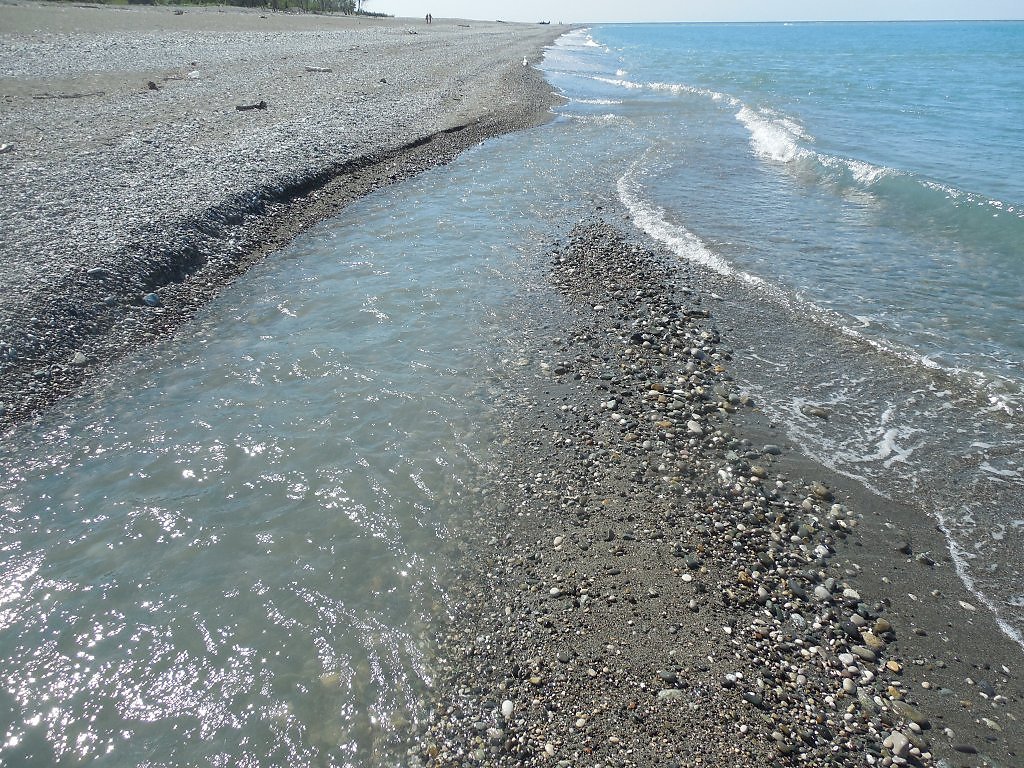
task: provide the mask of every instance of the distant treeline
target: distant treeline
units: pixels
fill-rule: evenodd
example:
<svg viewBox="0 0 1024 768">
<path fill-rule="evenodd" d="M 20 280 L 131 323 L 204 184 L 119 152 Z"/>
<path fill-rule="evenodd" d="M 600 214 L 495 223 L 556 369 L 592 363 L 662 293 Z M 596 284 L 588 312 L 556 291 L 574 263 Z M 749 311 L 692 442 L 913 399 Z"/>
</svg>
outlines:
<svg viewBox="0 0 1024 768">
<path fill-rule="evenodd" d="M 382 17 L 389 14 L 370 12 L 362 9 L 362 3 L 355 0 L 92 0 L 98 4 L 159 5 L 223 5 L 254 8 L 263 8 L 280 11 L 299 11 L 317 13 L 338 13 Z M 80 0 L 55 0 L 59 2 L 80 2 Z"/>
</svg>

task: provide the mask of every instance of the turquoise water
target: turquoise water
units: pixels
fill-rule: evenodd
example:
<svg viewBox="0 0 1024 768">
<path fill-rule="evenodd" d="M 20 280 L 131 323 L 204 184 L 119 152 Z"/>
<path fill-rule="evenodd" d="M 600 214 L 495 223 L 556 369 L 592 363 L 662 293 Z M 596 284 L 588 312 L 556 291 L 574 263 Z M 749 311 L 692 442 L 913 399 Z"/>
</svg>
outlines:
<svg viewBox="0 0 1024 768">
<path fill-rule="evenodd" d="M 404 765 L 400 737 L 427 712 L 437 615 L 446 614 L 456 549 L 482 508 L 477 487 L 492 469 L 490 447 L 506 408 L 529 406 L 517 396 L 542 376 L 532 337 L 561 334 L 560 300 L 545 284 L 546 255 L 576 222 L 598 210 L 693 265 L 692 276 L 737 354 L 731 371 L 804 451 L 890 496 L 908 497 L 944 526 L 964 577 L 1014 636 L 1024 629 L 1021 416 L 1021 261 L 1020 24 L 605 27 L 569 34 L 549 51 L 542 69 L 569 100 L 549 126 L 487 142 L 449 165 L 359 201 L 240 279 L 178 336 L 118 370 L 96 388 L 0 444 L 0 765 L 142 765 L 351 766 Z M 834 413 L 826 423 L 803 414 L 806 403 L 826 404 Z"/>
<path fill-rule="evenodd" d="M 560 83 L 567 91 L 623 102 L 611 111 L 627 123 L 641 125 L 647 148 L 626 183 L 644 209 L 665 208 L 669 223 L 683 227 L 710 246 L 720 267 L 761 277 L 835 314 L 834 322 L 873 341 L 892 346 L 924 363 L 971 375 L 995 401 L 1020 409 L 1024 378 L 1024 156 L 1021 141 L 1024 136 L 1024 23 L 927 24 L 674 25 L 599 27 L 591 36 L 606 47 L 593 50 L 604 66 L 581 81 L 566 67 Z"/>
</svg>

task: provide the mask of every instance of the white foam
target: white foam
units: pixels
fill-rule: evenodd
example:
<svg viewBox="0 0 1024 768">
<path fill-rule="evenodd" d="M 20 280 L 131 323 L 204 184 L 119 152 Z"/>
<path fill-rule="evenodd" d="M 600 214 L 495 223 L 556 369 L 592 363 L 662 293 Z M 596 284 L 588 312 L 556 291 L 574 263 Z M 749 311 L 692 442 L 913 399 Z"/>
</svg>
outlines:
<svg viewBox="0 0 1024 768">
<path fill-rule="evenodd" d="M 749 130 L 751 145 L 756 155 L 764 159 L 780 163 L 789 163 L 806 156 L 810 153 L 799 145 L 799 140 L 807 135 L 792 129 L 793 121 L 782 119 L 773 119 L 770 115 L 757 112 L 744 104 L 735 116 Z"/>
<path fill-rule="evenodd" d="M 688 94 L 707 97 L 715 101 L 720 101 L 724 100 L 732 106 L 741 106 L 741 101 L 721 92 L 680 83 L 652 82 L 643 83 L 624 79 L 625 70 L 618 70 L 614 79 L 600 76 L 594 76 L 593 80 L 632 90 L 648 90 L 678 94 Z"/>
<path fill-rule="evenodd" d="M 609 106 L 620 105 L 624 102 L 620 100 L 606 99 L 572 99 L 573 103 L 602 106 Z"/>
<path fill-rule="evenodd" d="M 635 223 L 652 238 L 668 247 L 671 251 L 680 257 L 703 265 L 722 275 L 732 276 L 736 271 L 719 256 L 711 251 L 699 238 L 684 227 L 670 222 L 664 209 L 648 202 L 641 197 L 639 187 L 635 177 L 637 165 L 617 180 L 617 188 L 620 200 L 630 212 Z"/>
<path fill-rule="evenodd" d="M 577 122 L 587 124 L 591 124 L 615 122 L 620 119 L 620 116 L 614 113 L 605 113 L 607 114 L 593 115 L 573 115 L 572 118 Z"/>
<path fill-rule="evenodd" d="M 1002 469 L 997 468 L 988 462 L 986 461 L 981 464 L 979 468 L 983 471 L 992 475 L 1003 478 L 1020 477 L 1020 473 L 1014 470 Z"/>
<path fill-rule="evenodd" d="M 639 90 L 644 88 L 643 84 L 617 78 L 616 79 L 599 76 L 594 76 L 593 79 L 599 82 L 617 86 L 628 89 L 635 90 Z"/>
<path fill-rule="evenodd" d="M 984 604 L 994 615 L 998 625 L 1005 634 L 1024 648 L 1024 636 L 1002 617 L 994 602 L 981 591 L 970 574 L 967 565 L 967 557 L 963 548 L 951 537 L 944 512 L 940 509 L 935 509 L 934 513 L 938 521 L 939 527 L 945 538 L 958 575 L 968 590 Z"/>
</svg>

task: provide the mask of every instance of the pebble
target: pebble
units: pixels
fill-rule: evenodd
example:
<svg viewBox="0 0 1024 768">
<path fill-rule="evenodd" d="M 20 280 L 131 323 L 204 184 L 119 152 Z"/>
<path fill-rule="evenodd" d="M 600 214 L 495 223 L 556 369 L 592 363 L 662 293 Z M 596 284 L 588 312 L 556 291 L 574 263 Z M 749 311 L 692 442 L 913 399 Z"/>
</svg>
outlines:
<svg viewBox="0 0 1024 768">
<path fill-rule="evenodd" d="M 922 713 L 912 706 L 898 699 L 894 699 L 889 704 L 890 708 L 900 717 L 923 728 L 929 727 L 929 720 Z"/>
<path fill-rule="evenodd" d="M 812 416 L 817 418 L 828 419 L 831 413 L 830 411 L 820 406 L 812 405 L 805 405 L 801 407 L 801 411 L 806 415 Z"/>
<path fill-rule="evenodd" d="M 875 652 L 864 646 L 857 645 L 851 647 L 852 653 L 864 660 L 868 662 L 875 662 L 877 657 Z"/>
<path fill-rule="evenodd" d="M 158 307 L 162 305 L 161 297 L 157 294 L 152 292 L 144 295 L 143 297 L 143 301 L 147 306 L 152 307 Z"/>
<path fill-rule="evenodd" d="M 507 720 L 512 716 L 515 706 L 513 701 L 507 699 L 502 702 L 501 707 L 501 713 L 503 718 Z"/>
<path fill-rule="evenodd" d="M 894 731 L 884 740 L 883 745 L 892 751 L 893 755 L 897 757 L 904 758 L 909 754 L 910 748 L 910 741 L 901 731 Z"/>
</svg>

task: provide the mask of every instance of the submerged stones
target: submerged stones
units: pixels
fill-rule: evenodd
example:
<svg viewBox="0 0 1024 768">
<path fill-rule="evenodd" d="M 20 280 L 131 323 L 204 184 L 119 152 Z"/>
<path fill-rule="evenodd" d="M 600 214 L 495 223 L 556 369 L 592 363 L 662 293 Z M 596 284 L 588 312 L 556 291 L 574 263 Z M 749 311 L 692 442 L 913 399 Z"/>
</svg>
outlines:
<svg viewBox="0 0 1024 768">
<path fill-rule="evenodd" d="M 517 738 L 492 747 L 482 762 L 499 768 L 546 766 L 551 743 L 568 764 L 772 764 L 827 766 L 931 759 L 920 733 L 929 721 L 915 709 L 899 679 L 903 668 L 888 652 L 896 634 L 881 605 L 871 606 L 833 562 L 839 539 L 855 528 L 857 515 L 834 501 L 833 490 L 821 482 L 791 483 L 773 474 L 773 460 L 783 449 L 770 443 L 761 450 L 731 434 L 730 414 L 752 402 L 735 393 L 727 372 L 728 357 L 706 311 L 690 305 L 700 297 L 676 291 L 684 276 L 680 268 L 635 245 L 604 221 L 579 226 L 554 256 L 550 279 L 582 312 L 579 326 L 561 334 L 549 359 L 572 362 L 573 379 L 554 382 L 547 401 L 513 413 L 511 476 L 523 478 L 515 485 L 516 515 L 497 521 L 518 531 L 501 553 L 508 570 L 490 570 L 478 596 L 505 582 L 504 607 L 483 617 L 493 653 L 471 655 L 486 683 L 463 684 L 465 690 L 500 690 L 513 699 L 533 702 L 516 719 Z M 482 717 L 469 699 L 452 707 L 471 723 Z M 456 716 L 450 724 L 456 744 L 465 732 Z"/>
</svg>

